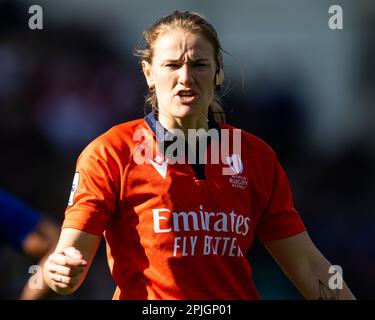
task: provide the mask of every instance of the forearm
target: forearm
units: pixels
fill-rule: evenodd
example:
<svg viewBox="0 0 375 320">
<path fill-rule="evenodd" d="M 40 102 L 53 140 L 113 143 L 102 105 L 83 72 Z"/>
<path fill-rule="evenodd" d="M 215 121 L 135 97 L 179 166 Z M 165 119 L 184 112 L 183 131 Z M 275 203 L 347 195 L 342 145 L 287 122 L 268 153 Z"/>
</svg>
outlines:
<svg viewBox="0 0 375 320">
<path fill-rule="evenodd" d="M 289 275 L 288 276 L 306 299 L 338 300 L 351 300 L 355 298 L 345 282 L 342 275 L 335 268 L 331 268 L 332 264 L 322 256 L 321 256 L 312 263 L 301 263 L 303 264 L 297 273 Z"/>
<path fill-rule="evenodd" d="M 76 291 L 80 286 L 84 280 L 87 274 L 92 261 L 100 243 L 101 237 L 94 235 L 75 229 L 66 228 L 62 230 L 58 244 L 54 253 L 50 255 L 44 267 L 44 278 L 48 286 L 54 291 L 62 295 L 70 294 Z"/>
<path fill-rule="evenodd" d="M 33 232 L 30 232 L 24 240 L 22 244 L 23 251 L 28 255 L 37 259 L 40 259 L 36 271 L 29 279 L 25 285 L 19 297 L 22 300 L 29 300 L 50 299 L 56 297 L 56 293 L 52 291 L 44 280 L 43 271 L 43 267 L 51 253 L 52 253 L 56 246 L 59 234 L 59 230 L 56 225 L 43 217 Z"/>
<path fill-rule="evenodd" d="M 56 293 L 48 286 L 44 279 L 43 272 L 42 268 L 48 257 L 44 257 L 40 262 L 37 269 L 37 272 L 34 273 L 27 282 L 22 291 L 19 297 L 20 300 L 35 300 L 48 299 L 52 299 L 56 297 Z"/>
<path fill-rule="evenodd" d="M 294 236 L 278 240 L 270 241 L 265 244 L 267 249 L 290 279 L 303 295 L 306 299 L 356 299 L 344 281 L 342 275 L 334 270 L 330 270 L 332 265 L 315 246 L 306 232 L 303 232 Z"/>
</svg>

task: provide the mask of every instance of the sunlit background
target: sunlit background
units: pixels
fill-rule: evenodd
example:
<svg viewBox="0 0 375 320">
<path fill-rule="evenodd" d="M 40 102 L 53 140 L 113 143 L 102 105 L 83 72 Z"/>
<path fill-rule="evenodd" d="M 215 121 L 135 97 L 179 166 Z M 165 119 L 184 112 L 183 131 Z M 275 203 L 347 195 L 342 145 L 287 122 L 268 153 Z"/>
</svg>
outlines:
<svg viewBox="0 0 375 320">
<path fill-rule="evenodd" d="M 69 196 L 76 160 L 83 148 L 94 138 L 116 124 L 144 116 L 144 97 L 147 88 L 137 60 L 130 51 L 142 40 L 142 31 L 157 19 L 177 9 L 199 11 L 217 28 L 223 47 L 229 54 L 224 54 L 226 83 L 222 91 L 228 122 L 259 136 L 274 148 L 290 180 L 296 205 L 315 244 L 332 263 L 342 266 L 345 279 L 355 295 L 362 299 L 374 299 L 375 271 L 374 235 L 375 215 L 375 5 L 375 1 L 274 0 L 240 1 L 100 0 L 31 1 L 0 1 L 0 168 L 0 187 L 14 194 L 61 225 Z M 302 299 L 300 295 L 258 241 L 248 255 L 254 270 L 254 280 L 263 299 Z M 28 278 L 28 266 L 36 262 L 16 250 L 0 245 L 0 298 L 14 299 Z M 76 293 L 63 299 L 111 299 L 114 288 L 102 245 L 84 284 Z M 329 6 L 339 4 L 343 10 L 343 30 L 331 30 L 328 26 Z M 29 6 L 39 4 L 43 10 L 43 30 L 29 30 Z"/>
</svg>

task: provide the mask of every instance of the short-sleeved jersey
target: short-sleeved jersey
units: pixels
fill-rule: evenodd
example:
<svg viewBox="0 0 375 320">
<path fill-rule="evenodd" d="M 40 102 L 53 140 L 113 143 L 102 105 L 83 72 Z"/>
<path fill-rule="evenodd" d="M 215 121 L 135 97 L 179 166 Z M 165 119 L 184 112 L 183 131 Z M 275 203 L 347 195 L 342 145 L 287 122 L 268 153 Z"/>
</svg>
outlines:
<svg viewBox="0 0 375 320">
<path fill-rule="evenodd" d="M 205 151 L 206 165 L 193 165 L 183 161 L 172 162 L 166 155 L 165 149 L 160 148 L 160 140 L 156 128 L 155 114 L 151 113 L 144 118 L 115 126 L 88 145 L 78 159 L 72 190 L 62 227 L 79 229 L 95 235 L 104 235 L 107 245 L 107 252 L 110 269 L 117 286 L 113 299 L 260 299 L 252 279 L 252 269 L 245 255 L 251 247 L 256 234 L 262 242 L 289 237 L 304 231 L 305 227 L 294 207 L 288 180 L 273 151 L 260 139 L 248 133 L 225 124 L 213 125 L 219 135 L 211 138 Z M 215 150 L 227 156 L 217 161 Z M 240 137 L 240 149 L 238 149 L 238 133 Z M 229 142 L 228 151 L 224 151 Z"/>
<path fill-rule="evenodd" d="M 10 194 L 0 189 L 0 242 L 20 249 L 22 248 L 22 244 L 26 237 L 36 226 L 40 220 L 40 214 Z"/>
</svg>

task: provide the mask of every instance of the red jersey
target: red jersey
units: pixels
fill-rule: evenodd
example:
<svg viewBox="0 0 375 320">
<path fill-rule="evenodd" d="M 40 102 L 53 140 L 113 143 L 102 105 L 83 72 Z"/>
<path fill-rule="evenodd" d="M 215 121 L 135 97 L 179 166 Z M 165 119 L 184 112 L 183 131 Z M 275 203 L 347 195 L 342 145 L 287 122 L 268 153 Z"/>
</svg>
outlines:
<svg viewBox="0 0 375 320">
<path fill-rule="evenodd" d="M 213 163 L 211 146 L 221 147 L 223 139 L 212 139 L 207 151 L 207 164 L 202 166 L 185 163 L 171 163 L 157 152 L 158 141 L 155 131 L 155 116 L 152 112 L 146 118 L 124 123 L 114 127 L 90 143 L 79 157 L 71 195 L 62 227 L 74 228 L 99 236 L 104 234 L 110 270 L 117 286 L 113 299 L 260 299 L 252 279 L 252 269 L 245 255 L 252 246 L 254 235 L 258 236 L 261 242 L 289 237 L 305 231 L 304 225 L 294 207 L 288 180 L 273 151 L 261 139 L 241 130 L 241 154 L 232 154 L 226 163 Z M 134 156 L 142 148 L 146 161 L 139 163 Z M 222 123 L 217 131 L 228 130 L 231 134 L 236 129 Z M 152 138 L 141 141 L 137 138 L 140 131 Z M 224 166 L 233 170 L 233 175 L 223 174 Z"/>
</svg>

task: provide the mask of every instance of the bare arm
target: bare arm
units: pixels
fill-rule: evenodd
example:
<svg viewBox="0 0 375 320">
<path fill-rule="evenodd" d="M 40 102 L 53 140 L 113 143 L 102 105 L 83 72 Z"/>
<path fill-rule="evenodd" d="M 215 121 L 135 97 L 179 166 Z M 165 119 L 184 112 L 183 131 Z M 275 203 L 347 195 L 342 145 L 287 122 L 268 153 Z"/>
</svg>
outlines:
<svg viewBox="0 0 375 320">
<path fill-rule="evenodd" d="M 86 276 L 100 243 L 101 237 L 79 230 L 68 228 L 64 228 L 61 233 L 59 241 L 55 251 L 48 259 L 44 267 L 44 278 L 49 287 L 56 292 L 63 295 L 71 294 L 79 288 Z"/>
<path fill-rule="evenodd" d="M 331 266 L 331 264 L 320 252 L 315 246 L 306 232 L 284 239 L 270 241 L 264 244 L 267 249 L 291 281 L 303 295 L 306 299 L 337 299 L 350 300 L 355 298 L 343 280 L 342 281 L 343 284 L 342 289 L 331 289 L 329 286 L 329 280 L 332 275 L 328 271 Z"/>
<path fill-rule="evenodd" d="M 28 255 L 39 260 L 39 267 L 43 266 L 49 256 L 55 248 L 59 237 L 59 230 L 56 224 L 43 218 L 34 231 L 29 234 L 22 243 L 22 250 Z M 39 283 L 38 277 L 42 277 L 41 272 L 37 272 L 29 278 L 19 297 L 22 300 L 37 300 L 41 299 L 52 298 L 56 295 L 54 293 L 41 278 L 41 287 L 31 286 L 28 284 L 33 283 Z"/>
</svg>

